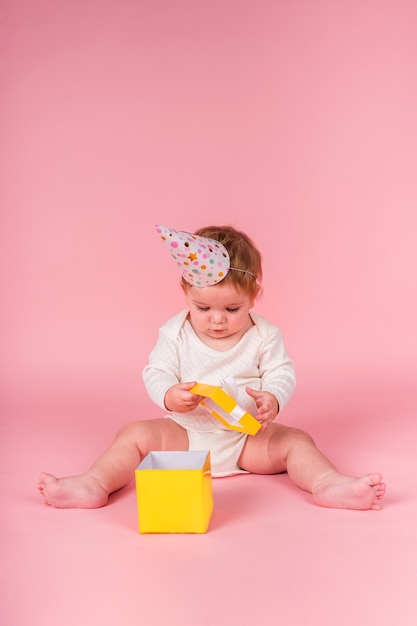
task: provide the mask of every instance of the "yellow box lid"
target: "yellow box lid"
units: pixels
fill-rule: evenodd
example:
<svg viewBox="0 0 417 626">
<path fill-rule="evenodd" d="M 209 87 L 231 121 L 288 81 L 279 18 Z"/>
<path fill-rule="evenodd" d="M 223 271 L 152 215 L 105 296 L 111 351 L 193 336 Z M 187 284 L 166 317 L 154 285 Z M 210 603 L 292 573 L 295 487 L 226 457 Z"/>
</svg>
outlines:
<svg viewBox="0 0 417 626">
<path fill-rule="evenodd" d="M 210 412 L 213 416 L 230 429 L 249 434 L 254 435 L 260 430 L 261 424 L 249 413 L 242 407 L 223 388 L 202 383 L 196 383 L 190 390 L 191 392 L 205 397 L 200 401 L 200 405 Z"/>
</svg>

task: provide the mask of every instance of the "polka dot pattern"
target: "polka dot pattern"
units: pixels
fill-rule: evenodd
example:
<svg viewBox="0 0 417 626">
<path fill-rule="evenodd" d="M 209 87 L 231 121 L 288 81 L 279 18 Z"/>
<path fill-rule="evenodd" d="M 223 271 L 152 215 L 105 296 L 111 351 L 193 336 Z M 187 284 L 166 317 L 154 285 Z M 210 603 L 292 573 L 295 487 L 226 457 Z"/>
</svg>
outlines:
<svg viewBox="0 0 417 626">
<path fill-rule="evenodd" d="M 221 281 L 229 271 L 230 263 L 229 255 L 225 247 L 220 243 L 212 239 L 194 235 L 183 231 L 179 231 L 162 225 L 157 225 L 156 229 L 168 249 L 181 272 L 183 277 L 189 284 L 199 287 L 206 287 L 214 285 Z"/>
</svg>

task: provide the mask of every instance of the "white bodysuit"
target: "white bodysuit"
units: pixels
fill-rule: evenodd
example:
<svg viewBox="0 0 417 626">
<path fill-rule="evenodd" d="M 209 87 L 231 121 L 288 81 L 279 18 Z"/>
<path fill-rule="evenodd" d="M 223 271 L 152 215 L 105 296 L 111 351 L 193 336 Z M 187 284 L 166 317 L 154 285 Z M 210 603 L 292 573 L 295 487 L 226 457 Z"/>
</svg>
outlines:
<svg viewBox="0 0 417 626">
<path fill-rule="evenodd" d="M 254 416 L 257 412 L 255 401 L 245 391 L 246 386 L 259 390 L 269 391 L 277 398 L 281 412 L 292 395 L 296 383 L 294 365 L 286 352 L 280 330 L 260 315 L 251 313 L 253 325 L 243 336 L 237 344 L 227 351 L 218 351 L 204 344 L 197 336 L 187 318 L 188 309 L 169 319 L 160 329 L 157 342 L 149 357 L 149 363 L 143 370 L 144 383 L 151 399 L 165 411 L 164 399 L 167 390 L 173 385 L 183 382 L 196 382 L 219 386 L 226 377 L 233 377 L 238 387 L 237 403 Z M 199 405 L 195 410 L 188 413 L 170 413 L 166 415 L 187 430 L 190 450 L 211 450 L 212 476 L 222 476 L 242 472 L 237 463 L 248 435 L 229 429 Z"/>
</svg>

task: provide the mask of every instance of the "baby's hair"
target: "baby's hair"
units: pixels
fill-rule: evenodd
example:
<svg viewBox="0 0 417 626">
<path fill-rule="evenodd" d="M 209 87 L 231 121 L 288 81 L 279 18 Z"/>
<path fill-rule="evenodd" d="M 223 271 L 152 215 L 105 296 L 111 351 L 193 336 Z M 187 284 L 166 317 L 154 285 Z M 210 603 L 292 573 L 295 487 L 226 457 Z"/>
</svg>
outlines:
<svg viewBox="0 0 417 626">
<path fill-rule="evenodd" d="M 230 261 L 230 269 L 225 278 L 219 283 L 220 285 L 230 283 L 234 285 L 238 290 L 243 291 L 254 298 L 259 294 L 262 277 L 262 259 L 260 253 L 250 238 L 244 233 L 235 229 L 230 226 L 208 226 L 199 229 L 193 234 L 213 239 L 223 244 L 229 253 Z M 190 286 L 183 278 L 182 286 L 185 291 Z"/>
</svg>

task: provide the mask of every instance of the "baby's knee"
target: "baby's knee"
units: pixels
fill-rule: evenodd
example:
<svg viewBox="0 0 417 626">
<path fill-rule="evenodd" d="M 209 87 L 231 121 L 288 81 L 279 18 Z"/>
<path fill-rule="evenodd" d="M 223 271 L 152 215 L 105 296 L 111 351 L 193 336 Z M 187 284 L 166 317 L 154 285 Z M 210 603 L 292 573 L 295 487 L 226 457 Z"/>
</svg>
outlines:
<svg viewBox="0 0 417 626">
<path fill-rule="evenodd" d="M 116 437 L 120 439 L 131 440 L 136 440 L 138 436 L 143 436 L 143 432 L 147 433 L 146 432 L 146 428 L 144 428 L 144 423 L 139 421 L 135 422 L 131 422 L 127 423 L 120 428 Z"/>
<path fill-rule="evenodd" d="M 291 437 L 293 444 L 303 445 L 314 446 L 316 445 L 311 435 L 305 431 L 297 428 L 292 428 Z"/>
<path fill-rule="evenodd" d="M 128 444 L 134 443 L 140 451 L 142 456 L 153 450 L 160 450 L 164 448 L 164 429 L 168 420 L 163 419 L 159 419 L 136 421 L 128 423 L 122 426 L 118 434 L 118 439 L 123 441 Z"/>
</svg>

